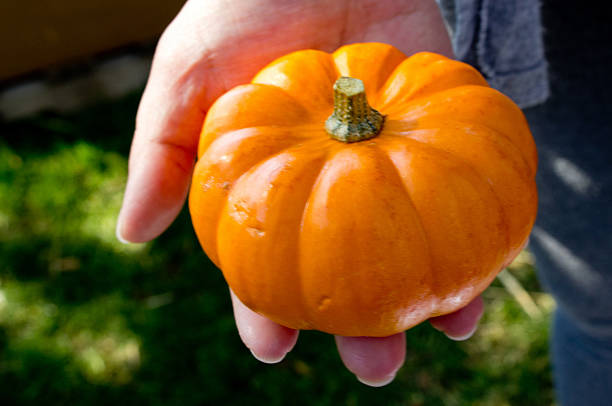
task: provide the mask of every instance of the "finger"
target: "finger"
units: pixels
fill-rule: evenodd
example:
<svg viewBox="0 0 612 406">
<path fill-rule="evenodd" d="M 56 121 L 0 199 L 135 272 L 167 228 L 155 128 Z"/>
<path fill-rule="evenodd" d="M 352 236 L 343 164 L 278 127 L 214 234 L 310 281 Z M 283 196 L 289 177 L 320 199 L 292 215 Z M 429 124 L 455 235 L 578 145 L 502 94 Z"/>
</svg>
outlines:
<svg viewBox="0 0 612 406">
<path fill-rule="evenodd" d="M 175 58 L 171 61 L 161 42 L 154 59 L 148 83 L 139 106 L 136 122 L 136 128 L 130 153 L 128 181 L 117 225 L 117 236 L 121 241 L 143 242 L 154 238 L 166 229 L 178 214 L 184 203 L 188 189 L 196 152 L 198 137 L 204 117 L 204 86 L 199 87 L 191 85 L 187 79 L 191 75 L 174 68 L 178 63 Z"/>
<path fill-rule="evenodd" d="M 482 298 L 479 296 L 465 307 L 455 312 L 442 316 L 431 318 L 429 321 L 433 327 L 445 333 L 450 339 L 458 341 L 466 340 L 472 336 L 477 329 L 478 323 L 483 314 L 484 308 Z"/>
<path fill-rule="evenodd" d="M 174 146 L 150 142 L 145 145 L 133 146 L 131 153 L 129 174 L 122 207 L 119 216 L 117 226 L 117 237 L 124 242 L 143 242 L 154 238 L 163 232 L 176 217 L 183 205 L 189 186 L 194 152 Z"/>
<path fill-rule="evenodd" d="M 297 342 L 298 334 L 298 330 L 291 329 L 280 325 L 252 311 L 241 302 L 233 292 L 230 292 L 234 311 L 234 315 L 239 334 L 243 342 L 250 350 L 255 358 L 266 363 L 276 363 L 281 361 Z"/>
<path fill-rule="evenodd" d="M 386 337 L 350 337 L 336 336 L 335 338 L 340 356 L 347 369 L 356 375 L 358 380 L 367 385 L 377 387 L 386 385 L 392 381 L 395 377 L 397 372 L 404 362 L 406 353 L 405 346 L 405 333 L 401 333 Z"/>
</svg>

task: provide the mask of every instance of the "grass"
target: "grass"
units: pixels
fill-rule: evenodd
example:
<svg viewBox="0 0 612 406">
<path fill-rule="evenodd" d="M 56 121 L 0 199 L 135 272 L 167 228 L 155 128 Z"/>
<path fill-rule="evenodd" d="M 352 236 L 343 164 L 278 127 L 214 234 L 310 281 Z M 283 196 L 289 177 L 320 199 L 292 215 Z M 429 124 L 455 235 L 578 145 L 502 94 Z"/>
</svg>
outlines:
<svg viewBox="0 0 612 406">
<path fill-rule="evenodd" d="M 553 307 L 550 297 L 540 292 L 530 261 L 515 262 L 510 273 L 533 295 L 543 315 L 530 317 L 497 281 L 484 295 L 488 311 L 477 334 L 466 342 L 454 343 L 425 324 L 407 333 L 407 360 L 394 383 L 376 390 L 362 385 L 343 367 L 330 336 L 317 332 L 302 332 L 296 349 L 279 365 L 264 365 L 253 359 L 236 335 L 227 288 L 220 273 L 200 250 L 185 211 L 164 235 L 149 244 L 126 246 L 114 240 L 114 225 L 126 179 L 127 159 L 138 95 L 131 95 L 119 101 L 97 105 L 69 115 L 46 113 L 26 120 L 1 124 L 0 157 L 0 405 L 107 405 L 111 403 L 137 405 L 288 405 L 517 405 L 548 405 L 553 403 L 548 353 L 549 317 Z"/>
</svg>

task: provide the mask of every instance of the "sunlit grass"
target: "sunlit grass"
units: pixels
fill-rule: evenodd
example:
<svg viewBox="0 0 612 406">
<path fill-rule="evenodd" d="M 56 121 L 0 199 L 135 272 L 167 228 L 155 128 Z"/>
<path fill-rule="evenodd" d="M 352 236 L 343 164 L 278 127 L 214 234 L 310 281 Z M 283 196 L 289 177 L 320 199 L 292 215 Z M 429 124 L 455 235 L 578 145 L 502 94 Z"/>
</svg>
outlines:
<svg viewBox="0 0 612 406">
<path fill-rule="evenodd" d="M 5 179 L 2 183 L 2 224 L 4 229 L 10 227 L 12 231 L 18 233 L 25 229 L 27 233 L 52 233 L 59 236 L 71 234 L 77 234 L 99 239 L 110 244 L 116 243 L 114 226 L 119 207 L 126 176 L 126 159 L 115 152 L 102 151 L 90 144 L 80 141 L 57 150 L 53 155 L 27 157 L 27 162 L 8 148 L 3 148 L 0 158 L 0 167 Z M 19 214 L 9 217 L 8 213 Z"/>
<path fill-rule="evenodd" d="M 5 263 L 2 284 L 0 288 L 2 299 L 0 306 L 0 325 L 4 327 L 9 340 L 9 353 L 24 348 L 44 354 L 50 352 L 60 354 L 71 362 L 82 375 L 92 382 L 124 383 L 130 380 L 140 361 L 138 337 L 127 327 L 121 313 L 125 298 L 115 293 L 97 297 L 78 306 L 60 306 L 44 292 L 49 279 L 63 278 L 62 273 L 79 272 L 90 265 L 77 255 L 65 251 L 70 240 L 89 239 L 120 251 L 127 249 L 114 238 L 114 224 L 119 207 L 126 174 L 126 158 L 115 152 L 108 152 L 82 141 L 56 149 L 54 154 L 22 157 L 4 145 L 0 150 L 0 164 L 2 200 L 2 215 L 0 223 L 3 243 L 8 243 L 7 251 L 14 247 L 11 243 L 27 245 L 33 239 L 42 238 L 47 240 L 38 251 L 31 254 L 40 256 L 32 261 L 42 269 L 11 269 L 16 263 Z M 46 277 L 42 280 L 19 280 L 31 273 Z M 30 267 L 34 264 L 23 264 Z"/>
<path fill-rule="evenodd" d="M 128 329 L 119 309 L 124 299 L 116 295 L 101 297 L 87 304 L 69 309 L 64 307 L 60 309 L 51 301 L 45 300 L 41 283 L 8 281 L 4 283 L 0 289 L 0 325 L 4 326 L 11 345 L 7 351 L 17 353 L 26 347 L 29 351 L 39 351 L 42 355 L 49 352 L 62 355 L 77 367 L 80 372 L 92 382 L 125 383 L 131 379 L 132 373 L 139 366 L 140 358 L 138 337 Z"/>
</svg>

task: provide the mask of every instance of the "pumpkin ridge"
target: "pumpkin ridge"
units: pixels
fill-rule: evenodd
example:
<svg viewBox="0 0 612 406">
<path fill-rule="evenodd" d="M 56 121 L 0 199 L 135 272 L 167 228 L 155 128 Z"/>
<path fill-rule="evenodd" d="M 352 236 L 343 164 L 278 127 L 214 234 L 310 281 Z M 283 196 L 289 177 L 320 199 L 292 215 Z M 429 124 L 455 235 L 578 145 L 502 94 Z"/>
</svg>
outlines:
<svg viewBox="0 0 612 406">
<path fill-rule="evenodd" d="M 486 129 L 497 135 L 498 135 L 509 143 L 511 148 L 515 149 L 516 153 L 521 159 L 520 161 L 524 167 L 515 168 L 516 172 L 525 180 L 531 180 L 535 175 L 529 162 L 524 150 L 518 145 L 514 139 L 504 132 L 487 124 L 474 122 L 470 123 L 466 121 L 458 119 L 451 118 L 444 121 L 447 123 L 455 123 L 460 124 L 466 129 L 470 127 Z M 500 147 L 498 148 L 497 144 L 488 137 L 479 136 L 479 141 L 483 141 L 492 145 L 502 153 L 505 151 Z M 470 133 L 466 132 L 464 133 L 470 136 L 475 136 L 481 132 L 475 131 Z M 517 162 L 512 158 L 513 163 Z M 432 116 L 432 118 L 437 118 L 439 117 Z"/>
<path fill-rule="evenodd" d="M 398 268 L 407 261 L 414 266 L 419 280 L 429 280 L 425 274 L 427 257 L 422 247 L 411 256 L 408 248 L 399 251 L 399 247 L 423 246 L 423 240 L 418 236 L 397 240 L 404 230 L 418 232 L 416 214 L 399 199 L 403 196 L 400 184 L 393 183 L 394 193 L 387 192 L 381 183 L 376 183 L 369 177 L 353 195 L 351 184 L 360 184 L 360 176 L 375 172 L 381 182 L 395 182 L 384 161 L 370 143 L 358 143 L 333 147 L 317 182 L 309 203 L 303 236 L 304 246 L 303 256 L 306 269 L 310 270 L 305 276 L 309 304 L 313 307 L 312 311 L 317 315 L 318 329 L 344 335 L 365 335 L 349 321 L 367 318 L 371 330 L 370 335 L 388 335 L 395 331 L 387 327 L 393 318 L 388 315 L 396 312 L 388 306 L 405 293 L 393 290 L 396 284 L 391 281 L 406 278 L 400 274 L 384 271 Z M 311 295 L 318 291 L 332 300 L 329 314 L 317 312 L 319 295 Z M 385 216 L 376 221 L 377 213 L 382 213 L 388 207 L 395 213 L 403 215 L 394 222 L 390 221 L 395 217 Z M 374 240 L 387 242 L 388 249 L 375 245 L 374 257 L 368 251 L 369 244 Z M 380 293 L 375 297 L 369 292 L 360 293 L 360 289 L 368 286 Z M 427 285 L 414 284 L 408 287 L 410 291 L 427 289 Z M 363 309 L 377 309 L 381 311 L 365 315 Z M 338 213 L 345 213 L 340 222 L 333 221 Z M 312 258 L 318 251 L 322 251 L 323 258 Z M 409 228 L 393 227 L 398 224 L 410 224 Z M 375 234 L 360 233 L 355 230 L 366 230 Z M 387 230 L 395 235 L 391 240 Z M 359 257 L 363 257 L 366 262 L 360 262 Z M 384 199 L 379 199 L 378 190 Z M 386 252 L 394 253 L 391 258 Z M 412 297 L 406 291 L 407 298 Z"/>
<path fill-rule="evenodd" d="M 250 83 L 257 85 L 265 85 L 272 86 L 279 90 L 283 91 L 286 95 L 290 97 L 301 107 L 310 113 L 319 113 L 321 105 L 325 104 L 325 100 L 329 100 L 329 105 L 333 107 L 333 98 L 331 93 L 314 94 L 323 98 L 317 103 L 303 97 L 303 89 L 307 89 L 311 87 L 313 80 L 306 82 L 306 78 L 311 77 L 313 72 L 317 73 L 318 70 L 327 74 L 315 77 L 319 80 L 327 76 L 331 86 L 340 75 L 334 62 L 332 54 L 324 51 L 313 49 L 306 49 L 293 52 L 277 59 L 268 64 L 255 75 Z M 301 70 L 298 76 L 293 70 L 298 69 L 298 60 Z M 313 64 L 312 60 L 317 60 Z"/>
<path fill-rule="evenodd" d="M 537 168 L 537 155 L 534 156 L 535 162 L 531 163 L 531 149 L 535 150 L 535 145 L 531 137 L 528 125 L 521 110 L 506 96 L 491 87 L 485 86 L 480 86 L 470 84 L 447 89 L 430 96 L 436 98 L 435 101 L 429 103 L 447 103 L 444 98 L 448 100 L 470 98 L 463 95 L 456 96 L 452 93 L 462 90 L 466 91 L 473 90 L 477 92 L 487 92 L 489 96 L 500 100 L 504 99 L 504 106 L 499 108 L 506 110 L 514 106 L 517 109 L 512 113 L 516 115 L 516 121 L 522 119 L 524 123 L 522 132 L 527 135 L 514 137 L 496 127 L 473 118 L 455 118 L 456 114 L 461 114 L 461 109 L 459 112 L 441 111 L 427 111 L 427 105 L 417 105 L 423 101 L 416 99 L 398 105 L 392 110 L 386 110 L 382 112 L 387 115 L 389 121 L 403 121 L 407 120 L 414 121 L 424 118 L 428 120 L 432 119 L 443 118 L 447 121 L 454 121 L 471 125 L 479 125 L 496 132 L 509 140 L 521 153 L 531 174 L 535 175 Z M 451 93 L 446 96 L 445 93 Z M 477 97 L 483 97 L 481 94 Z M 452 114 L 453 118 L 449 118 Z"/>
<path fill-rule="evenodd" d="M 481 184 L 485 186 L 489 194 L 497 204 L 497 210 L 503 226 L 503 230 L 504 252 L 511 252 L 510 245 L 510 232 L 508 219 L 502 203 L 499 199 L 495 191 L 483 175 L 468 161 L 461 157 L 425 142 L 408 137 L 400 136 L 404 140 L 408 140 L 416 144 L 420 147 L 435 155 L 441 155 L 447 160 L 451 162 L 456 163 L 465 167 L 474 174 Z M 399 176 L 399 170 L 394 164 L 394 168 L 398 171 Z M 435 275 L 434 271 L 431 275 Z M 434 261 L 431 262 L 433 265 Z"/>
<path fill-rule="evenodd" d="M 269 134 L 261 130 L 267 130 L 271 129 L 278 130 L 278 128 L 267 126 L 253 127 L 237 129 L 232 131 L 226 132 L 215 138 L 207 147 L 203 154 L 195 164 L 190 194 L 190 203 L 196 187 L 196 179 L 198 176 L 198 167 L 208 158 L 206 154 L 219 152 L 222 153 L 228 148 L 228 152 L 232 152 L 242 147 L 239 145 L 226 145 L 222 151 L 215 151 L 219 143 L 230 143 L 233 141 L 241 143 L 247 140 L 253 140 L 259 137 L 269 136 Z M 299 138 L 298 140 L 290 145 L 282 145 L 274 144 L 274 148 L 269 154 L 265 154 L 244 170 L 241 175 L 235 178 L 232 182 L 228 182 L 224 187 L 228 193 L 232 190 L 233 186 L 244 173 L 248 172 L 252 167 L 257 165 L 261 162 L 278 153 L 284 149 L 289 148 L 300 142 Z M 218 237 L 214 237 L 206 246 L 206 252 L 220 269 L 221 267 L 218 258 L 218 250 L 217 245 Z M 218 213 L 212 216 L 208 223 L 211 227 L 218 228 L 219 217 L 225 208 L 226 199 L 224 200 L 224 204 L 220 205 Z M 250 129 L 257 129 L 257 132 L 243 137 L 241 136 Z M 217 159 L 218 153 L 213 157 Z"/>
<path fill-rule="evenodd" d="M 312 111 L 307 110 L 297 99 L 280 87 L 268 84 L 248 83 L 235 87 L 217 99 L 209 109 L 203 122 L 198 145 L 198 158 L 204 155 L 210 144 L 224 134 L 246 128 L 263 126 L 284 127 L 291 127 L 298 123 L 302 124 L 313 121 Z M 252 109 L 251 103 L 259 109 L 253 120 L 253 114 L 242 114 L 240 107 L 244 109 Z M 273 115 L 267 112 L 277 112 L 280 105 L 285 113 Z M 264 118 L 258 117 L 263 112 L 265 116 Z M 280 104 L 277 99 L 282 100 Z M 245 118 L 249 118 L 244 122 Z"/>
<path fill-rule="evenodd" d="M 421 69 L 426 69 L 430 65 L 435 62 L 439 61 L 438 57 L 448 59 L 446 57 L 429 52 L 423 51 L 424 52 L 419 52 L 407 57 L 402 61 L 396 65 L 378 89 L 376 93 L 376 101 L 379 102 L 379 97 L 384 89 L 391 85 L 389 82 L 391 78 L 395 75 L 397 70 L 401 68 L 401 67 L 408 59 L 415 58 L 431 57 L 432 59 L 422 66 Z M 374 106 L 374 103 L 371 104 L 378 109 L 385 109 L 385 106 L 390 104 L 393 105 L 398 104 L 398 101 L 386 101 L 388 102 L 381 106 L 379 105 Z"/>
<path fill-rule="evenodd" d="M 456 89 L 467 87 L 478 87 L 492 90 L 496 90 L 485 85 L 469 84 L 461 84 L 461 85 L 450 87 L 436 91 L 431 93 L 416 97 L 402 100 L 403 101 L 395 101 L 392 103 L 387 103 L 382 109 L 386 115 L 390 116 L 394 116 L 396 114 L 404 113 L 406 116 L 406 110 L 411 108 L 411 105 L 422 102 L 424 98 L 427 99 L 448 92 L 456 91 Z M 427 113 L 426 116 L 433 117 L 433 113 Z M 447 114 L 439 114 L 443 116 Z M 391 108 L 387 108 L 388 105 Z M 415 111 L 418 109 L 414 109 Z"/>
<path fill-rule="evenodd" d="M 494 189 L 485 176 L 475 167 L 469 162 L 462 157 L 457 156 L 453 154 L 450 154 L 453 160 L 460 162 L 469 168 L 482 182 L 485 185 L 493 199 L 497 204 L 497 210 L 499 213 L 501 222 L 503 226 L 504 232 L 503 232 L 506 252 L 511 252 L 510 241 L 510 230 L 508 214 Z M 501 269 L 494 273 L 497 274 Z"/>
<path fill-rule="evenodd" d="M 521 146 L 517 145 L 517 140 L 514 139 L 505 132 L 493 127 L 493 126 L 484 123 L 474 122 L 469 122 L 466 120 L 452 118 L 450 119 L 444 119 L 449 123 L 456 123 L 461 124 L 466 127 L 471 126 L 485 128 L 490 131 L 501 136 L 503 138 L 517 151 L 525 167 L 527 174 L 525 172 L 526 178 L 533 177 L 535 176 L 535 171 L 530 163 L 525 150 Z M 432 115 L 427 118 L 440 118 L 443 116 Z M 489 142 L 488 138 L 482 137 L 480 139 Z M 518 173 L 523 174 L 524 170 L 517 170 Z M 474 135 L 473 133 L 468 135 Z"/>
<path fill-rule="evenodd" d="M 396 67 L 404 61 L 407 57 L 404 53 L 392 46 L 387 44 L 373 43 L 354 43 L 356 44 L 346 45 L 338 49 L 331 54 L 337 69 L 339 76 L 345 76 L 354 77 L 363 80 L 365 79 L 354 70 L 359 68 L 359 64 L 363 64 L 363 60 L 359 60 L 360 56 L 366 53 L 370 58 L 375 58 L 375 62 L 373 66 L 376 70 L 373 76 L 376 80 L 372 82 L 368 76 L 368 83 L 373 84 L 370 86 L 366 86 L 366 92 L 370 105 L 374 107 L 377 98 L 381 90 Z M 378 47 L 384 50 L 381 55 L 371 55 L 372 46 Z M 353 58 L 350 63 L 348 61 Z M 371 68 L 368 72 L 372 72 Z"/>
<path fill-rule="evenodd" d="M 299 233 L 296 239 L 297 242 L 295 250 L 295 254 L 297 259 L 296 263 L 297 283 L 299 283 L 301 295 L 300 300 L 302 307 L 306 312 L 306 321 L 311 327 L 315 321 L 307 305 L 306 300 L 307 293 L 305 291 L 304 284 L 302 278 L 302 273 L 299 271 L 303 268 L 301 255 L 302 247 L 302 239 L 305 217 L 315 187 L 320 179 L 323 168 L 326 164 L 330 155 L 329 149 L 326 149 L 322 158 L 321 158 L 317 175 L 314 177 L 307 194 L 308 198 L 304 202 L 301 212 L 299 224 L 299 228 L 295 231 Z"/>
<path fill-rule="evenodd" d="M 291 135 L 285 139 L 293 138 L 294 143 L 288 145 L 284 145 L 279 149 L 271 151 L 269 154 L 264 154 L 256 161 L 251 165 L 246 168 L 243 174 L 249 171 L 254 167 L 258 165 L 262 162 L 269 159 L 274 156 L 279 154 L 288 149 L 301 145 L 319 142 L 321 140 L 311 137 L 303 136 L 304 131 L 287 131 L 291 133 Z M 248 130 L 257 130 L 257 133 L 246 138 L 264 138 L 267 136 L 266 131 L 271 130 L 285 129 L 289 130 L 295 127 L 290 126 L 275 126 L 268 125 L 264 126 L 258 126 L 246 127 L 233 130 L 224 133 L 215 138 L 215 139 L 204 152 L 201 159 L 205 158 L 206 154 L 213 144 L 219 140 L 224 139 L 227 137 L 236 137 L 237 133 Z M 239 177 L 235 180 L 238 181 Z"/>
<path fill-rule="evenodd" d="M 375 145 L 375 148 L 380 151 L 380 155 L 388 162 L 389 166 L 401 185 L 406 199 L 410 204 L 414 212 L 419 224 L 422 237 L 423 237 L 424 244 L 427 248 L 427 255 L 430 268 L 427 274 L 431 277 L 430 286 L 430 291 L 437 299 L 437 288 L 438 282 L 436 273 L 432 271 L 433 261 L 433 257 L 431 249 L 420 214 L 418 212 L 414 203 L 410 192 L 406 186 L 399 169 L 397 168 L 396 163 L 390 156 L 388 151 L 383 148 L 379 145 Z M 433 308 L 437 308 L 437 302 Z"/>
<path fill-rule="evenodd" d="M 393 73 L 397 67 L 407 59 L 407 57 L 404 53 L 404 59 L 396 63 L 393 69 L 389 70 L 388 74 L 383 78 L 381 76 L 380 80 L 375 89 L 374 94 L 372 94 L 372 100 L 377 99 L 379 95 L 381 90 L 384 86 L 389 78 Z M 388 61 L 393 58 L 393 48 L 390 48 L 385 56 L 385 60 L 380 64 L 385 66 L 389 63 Z M 375 104 L 372 101 L 371 104 Z"/>
<path fill-rule="evenodd" d="M 522 179 L 526 181 L 530 180 L 534 175 L 530 165 L 522 149 L 517 145 L 513 139 L 503 132 L 485 124 L 479 123 L 474 123 L 457 119 L 447 119 L 441 116 L 430 116 L 433 118 L 444 118 L 444 123 L 452 123 L 461 124 L 464 128 L 469 126 L 485 128 L 491 132 L 499 135 L 509 143 L 509 146 L 515 150 L 515 155 L 519 155 L 523 168 L 517 167 L 515 159 L 511 159 L 513 168 Z M 406 133 L 422 130 L 436 130 L 441 128 L 441 125 L 435 126 L 422 126 L 420 121 L 418 127 L 410 129 L 406 131 L 392 129 L 388 129 L 384 135 L 407 137 L 419 142 L 427 143 L 411 137 Z M 503 153 L 503 149 L 487 137 L 480 136 L 478 132 L 469 133 L 464 131 L 465 136 L 477 136 L 479 141 L 486 142 L 494 146 L 494 148 Z M 433 148 L 436 148 L 445 151 L 445 150 L 434 145 L 429 145 Z M 400 120 L 389 120 L 389 122 L 400 122 Z M 431 117 L 427 116 L 427 121 Z"/>
<path fill-rule="evenodd" d="M 452 83 L 438 89 L 436 87 L 442 79 L 455 76 L 460 72 L 469 74 L 473 76 L 473 79 L 478 79 L 469 85 L 489 87 L 489 85 L 481 74 L 475 68 L 468 64 L 456 60 L 446 59 L 439 59 L 428 65 L 426 69 L 421 70 L 420 74 L 423 75 L 427 72 L 430 72 L 434 66 L 439 67 L 449 66 L 453 69 L 449 72 L 444 72 L 441 77 L 437 77 L 433 80 L 429 80 L 412 92 L 407 98 L 414 100 L 426 97 L 458 87 L 465 86 L 467 81 L 463 80 L 458 84 Z M 417 77 L 416 79 L 417 83 L 419 82 Z"/>
<path fill-rule="evenodd" d="M 235 133 L 248 130 L 255 130 L 259 133 L 252 137 L 260 137 L 264 138 L 267 137 L 266 131 L 271 130 L 273 131 L 278 130 L 284 130 L 290 134 L 289 138 L 295 139 L 295 144 L 313 140 L 312 138 L 303 134 L 311 131 L 314 132 L 314 128 L 310 129 L 311 125 L 307 124 L 293 125 L 273 125 L 251 126 L 234 129 L 219 135 L 213 142 L 213 143 L 220 139 L 230 136 Z"/>
<path fill-rule="evenodd" d="M 392 110 L 388 112 L 387 107 L 392 106 L 398 107 L 418 100 L 430 97 L 435 94 L 443 92 L 459 87 L 470 85 L 474 86 L 489 87 L 488 83 L 477 70 L 468 64 L 441 56 L 440 57 L 429 61 L 425 65 L 416 67 L 415 76 L 411 78 L 409 83 L 402 85 L 405 89 L 386 100 L 382 105 L 378 104 L 377 108 L 384 110 L 386 114 L 392 114 Z M 402 65 L 407 64 L 410 59 L 421 55 L 425 55 L 430 53 L 422 52 L 409 57 L 397 66 L 393 71 L 385 83 L 380 89 L 379 95 L 382 97 L 386 89 L 392 87 L 395 80 L 398 80 L 394 76 L 397 70 L 403 69 Z M 436 65 L 443 67 L 448 66 L 447 72 L 441 71 L 438 77 L 428 77 Z M 455 76 L 459 73 L 472 75 L 470 81 L 465 78 L 458 82 Z M 445 83 L 443 88 L 435 88 L 445 81 L 444 80 L 450 81 L 450 83 Z"/>
<path fill-rule="evenodd" d="M 271 158 L 284 152 L 285 151 L 295 147 L 299 143 L 299 139 L 296 143 L 288 146 L 284 146 L 279 149 L 274 151 L 269 154 L 266 154 L 258 159 L 252 164 L 246 167 L 242 174 L 229 184 L 227 190 L 228 192 L 224 201 L 215 217 L 215 222 L 214 227 L 216 231 L 216 236 L 213 242 L 214 246 L 208 248 L 213 251 L 214 257 L 219 258 L 218 253 L 218 230 L 220 217 L 225 210 L 228 203 L 227 197 L 232 191 L 234 187 L 244 176 L 255 168 Z M 226 136 L 231 136 L 231 134 L 235 134 L 240 131 L 246 129 L 239 129 L 224 134 L 216 139 L 209 145 L 209 149 L 218 140 Z M 260 134 L 254 135 L 251 137 L 258 137 L 265 136 L 265 134 Z M 311 140 L 305 139 L 304 142 L 307 143 L 312 142 Z M 220 259 L 217 260 L 219 261 L 218 267 L 222 268 L 220 261 Z M 252 128 L 267 128 L 268 126 L 263 127 L 249 127 Z M 205 152 L 201 159 L 205 157 L 206 153 Z"/>
<path fill-rule="evenodd" d="M 267 162 L 275 157 L 286 155 L 290 157 L 288 163 L 281 168 L 279 166 L 279 174 L 272 177 L 279 180 L 279 175 L 291 171 L 297 179 L 313 169 L 307 164 L 302 164 L 297 168 L 291 165 L 291 162 L 304 160 L 300 151 L 304 146 L 291 146 L 282 150 L 253 166 L 249 170 L 244 172 L 234 183 L 238 189 L 241 183 L 246 182 L 245 177 L 251 175 Z M 297 269 L 288 269 L 287 271 L 294 275 L 293 283 L 299 283 L 300 287 L 295 290 L 301 291 L 301 285 L 299 269 L 299 262 L 298 249 L 300 224 L 302 220 L 303 210 L 296 210 L 298 215 L 289 219 L 297 220 L 290 222 L 299 225 L 292 230 L 294 244 L 290 244 L 293 251 L 291 257 L 296 258 L 295 263 Z M 240 280 L 239 287 L 235 292 L 244 303 L 249 305 L 254 311 L 266 314 L 268 309 L 262 308 L 252 308 L 250 304 L 253 302 L 254 293 L 248 290 L 251 284 L 245 281 L 243 272 L 234 272 L 231 273 Z M 225 203 L 217 219 L 217 239 L 221 239 L 223 233 L 222 222 L 221 220 L 223 216 L 232 216 L 230 208 L 228 207 L 232 200 L 230 192 L 225 200 Z M 309 148 L 314 152 L 310 162 L 320 162 L 322 166 L 325 161 L 325 151 L 314 147 Z M 278 230 L 272 216 L 272 223 L 268 223 L 269 218 L 264 219 L 262 226 L 267 226 L 268 231 L 275 229 Z M 265 280 L 270 278 L 269 274 L 270 270 L 261 269 L 262 273 L 261 277 Z M 300 189 L 304 196 L 308 196 L 310 191 L 300 183 Z M 219 254 L 221 269 L 227 269 L 228 264 L 223 262 Z M 282 319 L 275 318 L 273 313 L 269 317 L 282 324 Z M 290 326 L 294 328 L 303 328 L 300 326 Z M 318 175 L 314 174 L 313 179 L 316 179 Z M 248 210 L 252 208 L 247 206 Z"/>
<path fill-rule="evenodd" d="M 506 247 L 508 252 L 513 252 L 512 248 L 510 220 L 509 218 L 512 214 L 507 212 L 505 206 L 498 196 L 497 188 L 504 188 L 499 183 L 493 184 L 489 183 L 487 173 L 482 173 L 480 169 L 475 166 L 466 158 L 453 151 L 447 150 L 439 146 L 430 144 L 427 142 L 401 134 L 388 134 L 388 135 L 402 138 L 406 137 L 412 141 L 423 144 L 432 149 L 449 155 L 453 159 L 466 165 L 472 169 L 492 191 L 495 199 L 499 206 L 502 210 L 506 232 L 506 236 L 508 237 Z M 526 190 L 530 189 L 530 185 L 533 181 L 531 174 L 527 173 L 529 170 L 525 162 L 525 168 L 522 170 L 516 167 L 516 163 L 514 159 L 510 159 L 510 167 L 515 174 L 516 178 L 520 180 L 520 186 Z M 504 152 L 503 148 L 494 142 L 486 139 L 489 144 L 502 155 L 507 156 Z M 524 161 L 524 157 L 518 148 L 511 144 L 514 149 L 515 147 Z M 482 138 L 477 141 L 482 142 Z M 426 130 L 424 127 L 422 130 Z"/>
<path fill-rule="evenodd" d="M 324 170 L 328 165 L 331 166 L 335 156 L 343 150 L 342 146 L 332 145 L 332 148 L 326 150 L 325 154 L 325 158 L 314 181 L 310 186 L 310 192 L 309 196 L 306 200 L 302 211 L 299 231 L 300 231 L 299 248 L 298 253 L 300 254 L 298 262 L 300 267 L 304 267 L 303 264 L 304 259 L 301 254 L 304 250 L 302 246 L 304 244 L 303 240 L 306 216 L 312 200 L 314 200 L 317 196 L 315 189 L 319 184 L 324 175 Z M 300 279 L 302 291 L 302 302 L 307 304 L 307 299 L 311 296 L 319 296 L 319 293 L 315 292 L 311 293 L 306 291 L 305 284 L 302 277 Z M 317 319 L 318 317 L 314 310 L 310 310 L 308 306 L 306 306 L 308 322 L 313 325 L 320 324 Z M 329 290 L 325 292 L 325 298 L 327 298 L 327 306 L 331 303 L 331 298 L 335 297 L 338 287 L 336 283 L 335 285 L 331 286 Z M 319 305 L 316 310 L 321 309 Z M 333 277 L 330 281 L 334 282 Z"/>
<path fill-rule="evenodd" d="M 303 144 L 298 143 L 293 145 L 287 146 L 270 154 L 263 157 L 247 168 L 233 183 L 230 187 L 229 192 L 231 193 L 235 184 L 239 183 L 245 175 L 255 170 L 260 165 L 274 157 L 282 154 L 293 149 L 299 148 L 303 148 L 305 144 L 315 144 L 319 140 L 311 140 L 305 139 Z"/>
</svg>

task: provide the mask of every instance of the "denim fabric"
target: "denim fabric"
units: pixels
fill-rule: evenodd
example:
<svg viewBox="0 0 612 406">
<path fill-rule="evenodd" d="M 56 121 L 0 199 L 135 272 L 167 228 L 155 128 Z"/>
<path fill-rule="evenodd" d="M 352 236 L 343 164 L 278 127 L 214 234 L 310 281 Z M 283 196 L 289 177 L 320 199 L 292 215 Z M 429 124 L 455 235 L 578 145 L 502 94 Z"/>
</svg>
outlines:
<svg viewBox="0 0 612 406">
<path fill-rule="evenodd" d="M 597 7 L 590 6 L 578 11 L 571 5 L 558 3 L 543 10 L 547 33 L 547 52 L 550 65 L 551 95 L 547 103 L 525 110 L 538 149 L 539 159 L 537 179 L 539 196 L 539 213 L 529 247 L 535 255 L 540 280 L 553 295 L 558 305 L 552 336 L 552 357 L 557 399 L 561 406 L 587 406 L 612 405 L 609 389 L 612 385 L 612 175 L 610 154 L 612 150 L 612 114 L 610 70 L 612 55 L 609 45 L 609 29 Z M 570 32 L 566 31 L 569 23 L 574 27 Z"/>
<path fill-rule="evenodd" d="M 553 331 L 552 354 L 555 361 L 554 377 L 556 383 L 558 403 L 562 406 L 610 406 L 612 402 L 609 392 L 612 379 L 612 342 L 583 332 L 572 320 L 565 315 L 560 309 L 555 315 L 553 323 Z"/>
<path fill-rule="evenodd" d="M 539 2 L 535 0 L 437 0 L 451 34 L 454 52 L 457 59 L 464 61 L 479 69 L 491 86 L 501 91 L 510 97 L 521 107 L 527 107 L 539 104 L 547 98 L 549 93 L 548 86 L 547 68 L 541 31 Z"/>
</svg>

